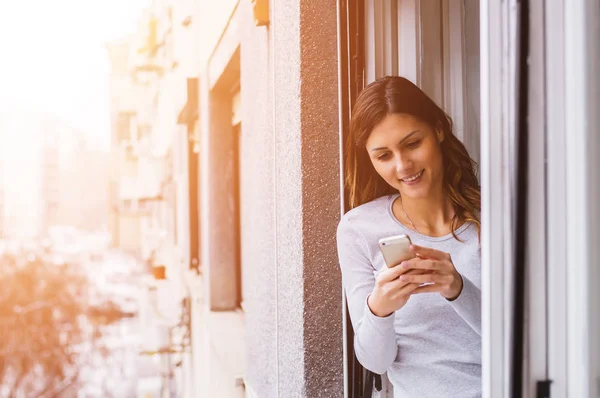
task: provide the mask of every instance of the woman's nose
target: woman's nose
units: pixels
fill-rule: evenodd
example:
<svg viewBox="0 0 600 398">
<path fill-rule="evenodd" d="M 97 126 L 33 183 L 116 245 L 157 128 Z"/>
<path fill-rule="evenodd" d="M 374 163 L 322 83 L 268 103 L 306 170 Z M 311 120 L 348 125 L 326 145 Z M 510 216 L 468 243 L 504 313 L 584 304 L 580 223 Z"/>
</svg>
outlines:
<svg viewBox="0 0 600 398">
<path fill-rule="evenodd" d="M 409 160 L 399 154 L 395 155 L 395 162 L 396 172 L 399 174 L 403 174 L 406 169 L 409 168 Z"/>
</svg>

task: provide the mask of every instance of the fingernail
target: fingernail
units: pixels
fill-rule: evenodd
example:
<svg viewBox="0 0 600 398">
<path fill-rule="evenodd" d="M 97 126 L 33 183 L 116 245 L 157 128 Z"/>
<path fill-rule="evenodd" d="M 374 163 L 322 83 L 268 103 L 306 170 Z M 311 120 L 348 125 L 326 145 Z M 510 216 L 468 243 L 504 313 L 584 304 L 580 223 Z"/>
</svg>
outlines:
<svg viewBox="0 0 600 398">
<path fill-rule="evenodd" d="M 405 275 L 403 275 L 399 278 L 403 281 L 405 281 L 409 278 Z"/>
<path fill-rule="evenodd" d="M 402 267 L 407 268 L 409 267 L 409 263 L 407 262 L 402 262 L 401 265 Z"/>
</svg>

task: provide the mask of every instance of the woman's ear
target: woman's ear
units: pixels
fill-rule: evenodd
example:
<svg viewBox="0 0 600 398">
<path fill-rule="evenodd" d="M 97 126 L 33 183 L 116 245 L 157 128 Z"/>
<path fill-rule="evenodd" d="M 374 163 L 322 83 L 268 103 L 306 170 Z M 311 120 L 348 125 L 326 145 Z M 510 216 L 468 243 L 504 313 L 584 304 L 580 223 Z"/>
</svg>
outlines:
<svg viewBox="0 0 600 398">
<path fill-rule="evenodd" d="M 437 128 L 436 133 L 438 140 L 439 143 L 443 142 L 445 137 L 443 130 Z"/>
</svg>

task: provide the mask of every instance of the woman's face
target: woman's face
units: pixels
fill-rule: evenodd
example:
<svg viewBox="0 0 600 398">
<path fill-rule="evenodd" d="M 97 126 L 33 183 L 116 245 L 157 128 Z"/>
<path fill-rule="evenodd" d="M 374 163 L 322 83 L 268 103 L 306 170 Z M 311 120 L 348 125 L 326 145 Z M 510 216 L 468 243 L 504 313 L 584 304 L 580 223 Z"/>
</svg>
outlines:
<svg viewBox="0 0 600 398">
<path fill-rule="evenodd" d="M 441 188 L 443 179 L 443 161 L 440 143 L 444 140 L 443 132 L 433 130 L 428 124 L 408 114 L 390 114 L 374 128 L 366 142 L 366 149 L 376 171 L 389 185 L 398 190 L 403 197 L 416 199 L 428 197 L 433 191 Z"/>
</svg>

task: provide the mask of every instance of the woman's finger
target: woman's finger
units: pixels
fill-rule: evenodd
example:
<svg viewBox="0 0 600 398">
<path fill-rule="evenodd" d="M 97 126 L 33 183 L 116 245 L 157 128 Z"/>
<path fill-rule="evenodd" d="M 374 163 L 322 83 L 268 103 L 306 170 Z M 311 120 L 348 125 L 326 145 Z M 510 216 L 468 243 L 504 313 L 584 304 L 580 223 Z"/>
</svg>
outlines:
<svg viewBox="0 0 600 398">
<path fill-rule="evenodd" d="M 451 282 L 451 278 L 449 275 L 433 273 L 426 273 L 428 274 L 416 275 L 409 275 L 405 274 L 400 277 L 400 280 L 409 283 L 419 284 L 420 285 L 426 283 L 433 283 L 442 284 L 447 283 L 447 284 Z"/>
<path fill-rule="evenodd" d="M 385 284 L 385 285 L 381 287 L 386 291 L 390 293 L 393 293 L 398 291 L 410 283 L 399 278 L 395 279 L 397 280 L 390 281 Z"/>
<path fill-rule="evenodd" d="M 442 289 L 440 285 L 434 284 L 428 284 L 430 285 L 419 286 L 415 289 L 412 290 L 410 294 L 412 295 L 424 293 L 438 293 L 442 291 Z"/>
<path fill-rule="evenodd" d="M 378 278 L 380 283 L 393 281 L 397 279 L 403 274 L 409 272 L 410 272 L 411 268 L 400 267 L 402 266 L 398 265 L 392 268 L 387 268 L 383 270 Z"/>
<path fill-rule="evenodd" d="M 447 253 L 426 247 L 415 245 L 410 245 L 410 249 L 413 253 L 419 257 L 423 258 L 427 258 L 441 260 L 450 260 L 450 255 Z"/>
<path fill-rule="evenodd" d="M 398 290 L 395 294 L 395 298 L 399 298 L 412 294 L 416 289 L 420 288 L 418 284 L 415 284 L 409 283 L 398 289 Z"/>
<path fill-rule="evenodd" d="M 441 272 L 446 270 L 447 266 L 444 262 L 436 260 L 428 259 L 412 259 L 401 263 L 400 267 L 407 269 L 417 269 L 431 271 L 436 271 Z"/>
<path fill-rule="evenodd" d="M 389 289 L 392 290 L 398 289 L 403 286 L 409 283 L 401 279 L 401 276 L 393 280 L 385 282 L 389 285 Z M 411 269 L 406 271 L 405 275 L 420 275 L 424 274 L 429 273 L 429 271 L 417 269 Z"/>
</svg>

